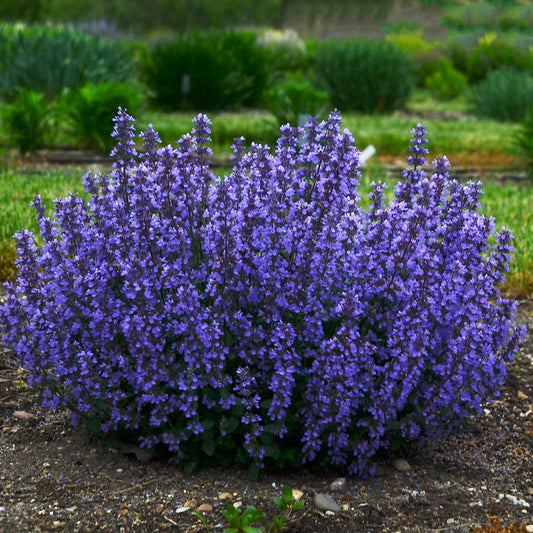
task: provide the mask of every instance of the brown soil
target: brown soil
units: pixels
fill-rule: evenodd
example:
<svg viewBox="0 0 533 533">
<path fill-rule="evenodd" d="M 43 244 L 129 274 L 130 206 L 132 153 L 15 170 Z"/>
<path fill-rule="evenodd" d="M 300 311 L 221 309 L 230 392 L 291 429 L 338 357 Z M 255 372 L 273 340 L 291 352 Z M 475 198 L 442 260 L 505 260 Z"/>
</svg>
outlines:
<svg viewBox="0 0 533 533">
<path fill-rule="evenodd" d="M 456 152 L 446 154 L 449 160 L 452 164 L 452 172 L 462 169 L 469 169 L 472 174 L 487 171 L 505 170 L 509 173 L 513 172 L 513 168 L 517 172 L 524 170 L 517 166 L 517 157 L 511 154 L 483 152 L 475 153 Z M 378 161 L 382 163 L 401 167 L 405 167 L 405 158 L 395 155 L 382 154 L 377 156 Z"/>
<path fill-rule="evenodd" d="M 243 509 L 250 505 L 263 509 L 268 519 L 276 510 L 273 499 L 285 484 L 303 492 L 304 508 L 294 514 L 286 531 L 306 533 L 339 532 L 470 532 L 474 526 L 487 525 L 491 516 L 498 516 L 504 525 L 513 521 L 533 525 L 533 335 L 531 330 L 521 349 L 521 357 L 509 367 L 509 374 L 500 398 L 486 408 L 485 415 L 471 417 L 465 429 L 434 442 L 418 442 L 401 455 L 411 467 L 407 472 L 395 468 L 393 455 L 379 459 L 376 477 L 364 480 L 351 477 L 343 491 L 333 492 L 329 486 L 336 476 L 332 474 L 316 475 L 305 470 L 283 474 L 265 474 L 256 482 L 251 482 L 244 471 L 237 469 L 202 469 L 188 478 L 176 467 L 163 460 L 142 462 L 142 457 L 108 448 L 105 442 L 70 426 L 67 412 L 53 412 L 39 407 L 37 393 L 20 381 L 17 362 L 6 349 L 0 354 L 0 532 L 95 531 L 132 532 L 198 532 L 206 530 L 193 511 L 203 504 L 210 504 L 213 510 L 204 513 L 210 531 L 221 531 L 228 525 L 221 513 L 228 504 L 241 502 Z M 313 507 L 313 495 L 318 492 L 328 493 L 344 510 L 338 514 L 322 513 Z M 522 301 L 518 314 L 518 321 L 533 326 L 533 300 Z"/>
</svg>

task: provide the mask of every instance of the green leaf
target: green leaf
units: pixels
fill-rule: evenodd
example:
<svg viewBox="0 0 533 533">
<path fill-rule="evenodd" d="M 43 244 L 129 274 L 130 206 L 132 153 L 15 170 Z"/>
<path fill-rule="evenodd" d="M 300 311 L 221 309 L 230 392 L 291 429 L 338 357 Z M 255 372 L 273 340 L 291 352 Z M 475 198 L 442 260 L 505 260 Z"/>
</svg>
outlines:
<svg viewBox="0 0 533 533">
<path fill-rule="evenodd" d="M 237 532 L 240 525 L 239 512 L 233 505 L 228 505 L 227 510 L 222 512 L 223 515 L 229 523 L 230 527 L 237 528 Z"/>
<path fill-rule="evenodd" d="M 295 502 L 293 506 L 293 510 L 297 511 L 303 508 L 305 502 L 302 500 Z"/>
<path fill-rule="evenodd" d="M 198 468 L 199 465 L 197 460 L 189 460 L 184 464 L 183 471 L 185 476 L 189 476 L 193 474 Z"/>
<path fill-rule="evenodd" d="M 387 428 L 388 428 L 394 431 L 399 431 L 402 429 L 402 425 L 400 421 L 396 420 L 388 420 L 385 424 Z"/>
<path fill-rule="evenodd" d="M 215 441 L 211 440 L 204 440 L 202 443 L 202 449 L 206 455 L 210 456 L 210 457 L 214 455 L 215 449 Z"/>
<path fill-rule="evenodd" d="M 233 416 L 228 418 L 227 423 L 226 432 L 229 433 L 233 433 L 239 426 L 239 420 Z"/>
<path fill-rule="evenodd" d="M 254 520 L 259 522 L 262 521 L 263 517 L 263 511 L 259 509 L 257 509 L 253 506 L 248 506 L 245 510 L 243 514 L 243 516 L 250 516 L 251 520 Z"/>
<path fill-rule="evenodd" d="M 280 447 L 275 444 L 271 444 L 273 445 L 266 445 L 264 449 L 266 458 L 267 457 L 269 457 L 276 461 L 278 460 L 281 454 Z"/>
<path fill-rule="evenodd" d="M 256 464 L 251 464 L 249 467 L 249 472 L 248 472 L 250 480 L 253 481 L 257 481 L 259 478 L 260 469 L 259 468 Z"/>
<path fill-rule="evenodd" d="M 213 420 L 205 420 L 201 422 L 202 428 L 203 426 L 204 431 L 208 431 L 210 430 L 214 427 L 215 423 Z"/>
<path fill-rule="evenodd" d="M 89 418 L 85 423 L 85 429 L 89 431 L 98 435 L 101 433 L 101 421 L 97 418 Z"/>
<path fill-rule="evenodd" d="M 285 499 L 285 500 L 288 504 L 292 503 L 293 498 L 293 494 L 292 489 L 290 486 L 283 486 L 282 489 L 282 493 Z"/>
<path fill-rule="evenodd" d="M 271 530 L 273 532 L 277 532 L 283 529 L 287 520 L 288 519 L 284 516 L 285 517 L 279 517 L 275 516 L 273 520 L 273 522 Z"/>
<path fill-rule="evenodd" d="M 393 435 L 390 439 L 390 443 L 389 447 L 391 451 L 397 451 L 402 450 L 405 444 L 405 439 L 400 435 Z"/>
<path fill-rule="evenodd" d="M 259 528 L 248 526 L 246 526 L 241 528 L 244 533 L 263 533 L 261 529 Z"/>
<path fill-rule="evenodd" d="M 274 503 L 280 508 L 283 510 L 287 509 L 286 508 L 286 503 L 284 499 L 280 497 L 275 497 L 274 499 Z"/>
</svg>

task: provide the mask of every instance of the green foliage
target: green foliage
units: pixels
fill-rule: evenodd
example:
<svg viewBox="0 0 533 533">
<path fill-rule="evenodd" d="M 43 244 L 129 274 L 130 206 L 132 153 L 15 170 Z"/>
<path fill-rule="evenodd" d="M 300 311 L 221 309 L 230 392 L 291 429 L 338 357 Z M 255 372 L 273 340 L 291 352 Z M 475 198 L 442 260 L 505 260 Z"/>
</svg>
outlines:
<svg viewBox="0 0 533 533">
<path fill-rule="evenodd" d="M 430 75 L 425 80 L 425 86 L 438 100 L 449 100 L 458 97 L 465 89 L 467 85 L 467 80 L 466 76 L 454 68 L 450 60 L 446 57 L 442 57 L 438 68 Z"/>
<path fill-rule="evenodd" d="M 255 107 L 261 104 L 264 90 L 268 87 L 270 73 L 264 49 L 258 46 L 254 32 L 212 32 L 188 34 L 175 41 L 162 42 L 154 47 L 145 62 L 144 71 L 146 81 L 153 93 L 154 102 L 161 107 L 174 110 L 183 109 L 192 109 L 206 111 L 232 109 L 243 107 Z"/>
<path fill-rule="evenodd" d="M 423 37 L 421 29 L 417 29 L 415 30 L 403 30 L 389 33 L 385 38 L 385 40 L 407 52 L 417 55 L 418 54 L 424 54 L 431 51 L 435 48 L 435 43 L 430 41 Z"/>
<path fill-rule="evenodd" d="M 495 5 L 485 1 L 473 3 L 466 5 L 461 5 L 451 6 L 447 8 L 441 20 L 445 26 L 462 30 L 466 29 L 485 28 L 493 25 L 497 22 L 499 15 L 499 11 Z"/>
<path fill-rule="evenodd" d="M 508 30 L 517 29 L 530 32 L 531 28 L 533 25 L 533 5 L 517 5 L 508 8 L 503 11 L 499 19 L 499 23 L 504 30 Z"/>
<path fill-rule="evenodd" d="M 415 61 L 415 69 L 416 83 L 418 87 L 423 87 L 426 78 L 437 70 L 440 63 L 442 54 L 438 46 L 436 41 L 430 41 L 424 38 L 420 29 L 415 30 L 404 30 L 387 34 L 385 40 L 412 55 Z"/>
<path fill-rule="evenodd" d="M 533 103 L 533 74 L 516 71 L 512 69 L 501 69 L 488 74 L 485 80 L 479 83 L 471 93 L 471 101 L 474 113 L 480 117 L 486 117 L 501 121 L 521 121 L 529 108 Z"/>
<path fill-rule="evenodd" d="M 515 134 L 515 141 L 526 160 L 529 169 L 533 171 L 533 105 L 531 105 L 524 119 L 521 123 L 519 131 Z"/>
<path fill-rule="evenodd" d="M 328 96 L 327 92 L 318 90 L 314 88 L 310 80 L 299 73 L 293 74 L 288 73 L 284 82 L 279 84 L 267 93 L 267 104 L 269 109 L 277 119 L 280 125 L 288 123 L 294 125 L 298 125 L 298 118 L 304 114 L 306 122 L 310 115 L 315 116 L 319 115 L 324 110 L 328 100 Z"/>
<path fill-rule="evenodd" d="M 477 46 L 471 52 L 466 62 L 466 71 L 470 83 L 475 83 L 482 80 L 492 71 L 507 67 L 517 70 L 533 72 L 533 54 L 527 52 L 500 39 L 494 34 L 486 34 L 479 42 Z"/>
<path fill-rule="evenodd" d="M 133 69 L 131 48 L 123 44 L 105 41 L 101 39 L 67 27 L 27 27 L 23 25 L 5 25 L 0 25 L 0 65 L 2 65 L 2 75 L 0 79 L 0 94 L 11 99 L 20 88 L 43 92 L 51 100 L 65 89 L 72 89 L 87 83 L 97 83 L 101 81 L 125 81 L 131 77 Z"/>
<path fill-rule="evenodd" d="M 123 84 L 115 82 L 103 82 L 96 84 L 88 84 L 75 91 L 66 92 L 62 97 L 60 103 L 61 113 L 65 120 L 65 125 L 70 139 L 77 148 L 108 150 L 113 146 L 113 139 L 110 135 L 113 130 L 113 119 L 117 112 L 118 107 L 122 107 L 134 112 L 139 108 L 142 101 L 142 93 L 139 86 L 132 84 Z"/>
<path fill-rule="evenodd" d="M 274 517 L 272 523 L 264 523 L 264 515 L 263 511 L 252 506 L 247 507 L 241 514 L 233 505 L 229 505 L 223 514 L 227 521 L 230 527 L 223 529 L 224 533 L 276 533 L 280 531 L 284 528 L 293 512 L 302 509 L 304 502 L 303 500 L 297 501 L 293 498 L 293 493 L 291 487 L 287 486 L 283 486 L 282 491 L 282 497 L 278 497 L 274 498 L 274 502 L 280 510 L 282 514 Z"/>
<path fill-rule="evenodd" d="M 414 61 L 412 56 L 390 43 L 381 41 L 331 40 L 319 46 L 316 59 L 316 68 L 317 74 L 329 92 L 331 105 L 341 110 L 353 110 L 371 113 L 386 113 L 401 108 L 408 100 L 414 85 Z"/>
<path fill-rule="evenodd" d="M 269 28 L 257 32 L 256 44 L 266 52 L 266 59 L 273 73 L 293 72 L 308 68 L 310 60 L 306 44 L 298 35 L 296 31 L 292 30 L 284 30 L 282 31 Z"/>
<path fill-rule="evenodd" d="M 50 130 L 49 126 L 52 113 L 51 107 L 48 103 L 45 94 L 29 90 L 19 90 L 16 94 L 14 101 L 9 105 L 4 106 L 1 111 L 2 125 L 2 129 L 9 143 L 17 147 L 22 154 L 34 151 L 46 144 L 46 140 L 49 135 Z"/>
<path fill-rule="evenodd" d="M 39 20 L 42 12 L 41 5 L 41 0 L 3 0 L 0 4 L 0 20 L 8 20 L 10 21 L 23 20 L 27 22 L 33 22 Z"/>
</svg>

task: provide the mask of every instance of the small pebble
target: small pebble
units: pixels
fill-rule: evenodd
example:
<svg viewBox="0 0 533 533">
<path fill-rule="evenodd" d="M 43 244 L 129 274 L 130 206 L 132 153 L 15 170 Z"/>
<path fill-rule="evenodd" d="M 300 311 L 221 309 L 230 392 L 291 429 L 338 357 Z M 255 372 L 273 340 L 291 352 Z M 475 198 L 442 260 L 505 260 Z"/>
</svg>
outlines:
<svg viewBox="0 0 533 533">
<path fill-rule="evenodd" d="M 518 390 L 517 394 L 517 398 L 522 400 L 523 399 L 528 399 L 528 395 L 523 392 L 524 391 Z"/>
<path fill-rule="evenodd" d="M 510 502 L 515 505 L 519 505 L 524 507 L 528 507 L 530 506 L 528 502 L 522 499 L 521 499 L 509 494 L 506 494 L 505 497 Z"/>
<path fill-rule="evenodd" d="M 411 468 L 409 464 L 406 460 L 402 459 L 395 459 L 392 463 L 395 469 L 401 472 L 406 472 L 411 470 Z"/>
<path fill-rule="evenodd" d="M 336 492 L 340 492 L 346 490 L 347 483 L 346 478 L 342 477 L 343 478 L 338 478 L 333 481 L 330 485 L 330 490 Z"/>
<path fill-rule="evenodd" d="M 37 418 L 34 414 L 26 412 L 27 411 L 18 410 L 13 412 L 12 416 L 22 422 L 35 421 Z"/>
<path fill-rule="evenodd" d="M 227 492 L 223 492 L 219 494 L 218 499 L 220 500 L 229 499 L 233 498 L 233 495 L 231 493 Z"/>
<path fill-rule="evenodd" d="M 206 503 L 201 505 L 197 508 L 198 513 L 199 512 L 204 513 L 209 513 L 213 511 L 213 506 L 210 504 Z"/>
<path fill-rule="evenodd" d="M 301 491 L 297 489 L 293 489 L 292 493 L 293 499 L 294 501 L 298 501 L 302 498 L 304 493 Z"/>
<path fill-rule="evenodd" d="M 317 493 L 314 497 L 314 504 L 316 508 L 322 511 L 326 511 L 337 512 L 341 510 L 340 506 L 328 495 L 323 493 Z"/>
</svg>

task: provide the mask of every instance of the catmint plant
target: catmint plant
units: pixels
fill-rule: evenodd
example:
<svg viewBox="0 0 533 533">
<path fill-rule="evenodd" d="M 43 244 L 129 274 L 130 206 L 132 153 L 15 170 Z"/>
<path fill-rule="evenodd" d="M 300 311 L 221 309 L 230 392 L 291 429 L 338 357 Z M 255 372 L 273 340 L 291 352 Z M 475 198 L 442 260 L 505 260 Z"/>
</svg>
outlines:
<svg viewBox="0 0 533 533">
<path fill-rule="evenodd" d="M 43 389 L 44 406 L 70 408 L 74 423 L 84 421 L 93 429 L 131 439 L 148 448 L 163 446 L 185 465 L 220 457 L 247 463 L 257 469 L 270 465 L 311 463 L 338 466 L 354 474 L 370 473 L 376 452 L 425 435 L 437 436 L 454 427 L 498 392 L 523 332 L 514 322 L 515 303 L 502 297 L 499 289 L 512 256 L 512 234 L 479 213 L 482 185 L 471 182 L 464 185 L 450 179 L 446 157 L 427 165 L 426 131 L 420 123 L 413 131 L 408 167 L 388 202 L 384 182 L 373 183 L 369 208 L 363 208 L 359 191 L 359 153 L 336 112 L 324 123 L 311 118 L 304 129 L 283 125 L 275 148 L 254 144 L 245 150 L 242 138 L 235 141 L 232 173 L 217 178 L 209 167 L 210 122 L 204 114 L 195 118 L 193 132 L 182 137 L 175 146 L 163 146 L 151 125 L 141 134 L 142 148 L 135 141 L 134 119 L 121 109 L 115 119 L 114 169 L 109 173 L 83 176 L 88 199 L 72 194 L 58 200 L 50 218 L 39 196 L 33 201 L 40 229 L 40 240 L 24 228 L 17 235 L 19 278 L 8 287 L 7 303 L 1 309 L 6 342 L 29 372 L 28 382 Z"/>
</svg>

